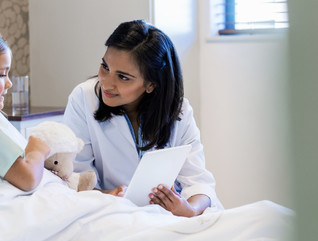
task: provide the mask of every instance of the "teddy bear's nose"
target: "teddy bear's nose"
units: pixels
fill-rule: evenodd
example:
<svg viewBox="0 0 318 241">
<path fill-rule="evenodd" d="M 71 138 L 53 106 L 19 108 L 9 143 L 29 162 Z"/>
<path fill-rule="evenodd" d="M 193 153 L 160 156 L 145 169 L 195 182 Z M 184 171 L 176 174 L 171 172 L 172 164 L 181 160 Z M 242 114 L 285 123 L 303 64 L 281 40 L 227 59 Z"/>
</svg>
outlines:
<svg viewBox="0 0 318 241">
<path fill-rule="evenodd" d="M 54 161 L 54 164 L 57 165 L 58 163 L 58 161 Z"/>
</svg>

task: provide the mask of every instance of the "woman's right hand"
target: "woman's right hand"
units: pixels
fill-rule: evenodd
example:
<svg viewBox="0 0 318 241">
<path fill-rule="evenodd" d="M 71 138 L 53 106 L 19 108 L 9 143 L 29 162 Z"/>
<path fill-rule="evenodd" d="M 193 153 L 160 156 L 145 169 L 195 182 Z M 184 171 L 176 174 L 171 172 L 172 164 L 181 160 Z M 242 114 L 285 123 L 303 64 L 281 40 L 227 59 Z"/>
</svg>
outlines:
<svg viewBox="0 0 318 241">
<path fill-rule="evenodd" d="M 127 187 L 126 185 L 122 185 L 114 189 L 109 191 L 109 194 L 116 196 L 123 197 L 126 191 Z"/>
<path fill-rule="evenodd" d="M 126 191 L 127 187 L 126 185 L 120 185 L 120 186 L 112 190 L 106 190 L 95 188 L 94 189 L 106 194 L 110 194 L 116 196 L 123 197 Z"/>
</svg>

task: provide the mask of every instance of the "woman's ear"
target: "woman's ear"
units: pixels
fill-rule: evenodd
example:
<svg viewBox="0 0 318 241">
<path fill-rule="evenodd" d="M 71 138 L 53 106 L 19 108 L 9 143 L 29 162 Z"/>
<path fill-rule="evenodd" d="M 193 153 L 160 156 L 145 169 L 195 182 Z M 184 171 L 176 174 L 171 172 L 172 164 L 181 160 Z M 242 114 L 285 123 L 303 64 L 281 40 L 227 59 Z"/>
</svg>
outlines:
<svg viewBox="0 0 318 241">
<path fill-rule="evenodd" d="M 153 93 L 152 92 L 155 88 L 155 84 L 151 82 L 147 82 L 146 85 L 146 93 L 151 94 L 149 93 Z"/>
</svg>

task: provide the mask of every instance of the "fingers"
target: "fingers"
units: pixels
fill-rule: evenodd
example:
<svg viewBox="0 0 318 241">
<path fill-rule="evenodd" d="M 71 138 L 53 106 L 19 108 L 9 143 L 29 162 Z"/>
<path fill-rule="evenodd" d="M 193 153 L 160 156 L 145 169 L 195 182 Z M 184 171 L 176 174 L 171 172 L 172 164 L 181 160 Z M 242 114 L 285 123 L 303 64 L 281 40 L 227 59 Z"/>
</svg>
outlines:
<svg viewBox="0 0 318 241">
<path fill-rule="evenodd" d="M 118 190 L 117 189 L 118 193 L 117 191 L 117 196 L 122 197 L 123 197 L 127 189 L 127 186 L 126 185 L 122 185 L 117 188 Z"/>
<path fill-rule="evenodd" d="M 164 209 L 169 210 L 165 203 L 157 196 L 152 193 L 150 195 L 149 193 L 150 203 L 151 204 L 157 204 L 164 208 Z"/>
<path fill-rule="evenodd" d="M 152 204 L 158 204 L 166 209 L 170 211 L 178 200 L 179 194 L 178 194 L 174 191 L 170 189 L 164 185 L 161 184 L 157 186 L 159 187 L 153 188 L 153 193 L 149 194 L 150 202 Z"/>
<path fill-rule="evenodd" d="M 173 199 L 173 193 L 172 195 L 171 190 L 162 185 L 158 185 L 158 187 L 153 189 L 153 191 L 157 197 L 158 196 L 163 202 L 167 202 L 170 201 L 170 203 Z"/>
<path fill-rule="evenodd" d="M 109 194 L 116 196 L 123 197 L 126 191 L 127 187 L 126 185 L 122 185 L 112 190 L 108 191 L 108 195 Z"/>
<path fill-rule="evenodd" d="M 150 193 L 149 196 L 150 200 L 150 204 L 157 204 L 159 205 L 168 211 L 177 216 L 191 217 L 196 215 L 194 210 L 190 203 L 177 192 L 175 190 L 173 187 L 170 190 L 167 186 L 163 185 L 158 185 L 158 187 L 152 189 L 153 193 Z"/>
<path fill-rule="evenodd" d="M 27 146 L 26 146 L 25 150 L 26 154 L 28 152 L 36 151 L 42 153 L 45 157 L 46 158 L 48 154 L 49 156 L 50 150 L 50 149 L 48 145 L 41 139 L 36 137 L 30 136 L 28 142 Z"/>
</svg>

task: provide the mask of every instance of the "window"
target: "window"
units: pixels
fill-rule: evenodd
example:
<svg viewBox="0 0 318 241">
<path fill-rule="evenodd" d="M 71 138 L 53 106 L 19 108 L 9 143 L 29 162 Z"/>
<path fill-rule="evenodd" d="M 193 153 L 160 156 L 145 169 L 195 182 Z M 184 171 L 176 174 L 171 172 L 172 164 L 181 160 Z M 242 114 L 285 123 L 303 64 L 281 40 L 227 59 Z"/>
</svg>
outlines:
<svg viewBox="0 0 318 241">
<path fill-rule="evenodd" d="M 239 34 L 247 34 L 273 32 L 279 30 L 288 28 L 288 15 L 287 0 L 210 0 L 211 14 L 211 21 L 213 25 L 213 29 L 217 30 L 218 34 L 222 35 Z"/>
</svg>

